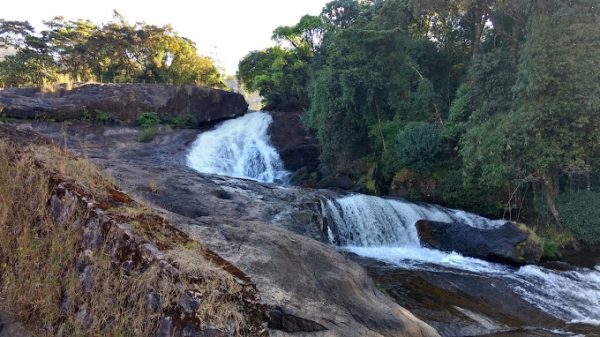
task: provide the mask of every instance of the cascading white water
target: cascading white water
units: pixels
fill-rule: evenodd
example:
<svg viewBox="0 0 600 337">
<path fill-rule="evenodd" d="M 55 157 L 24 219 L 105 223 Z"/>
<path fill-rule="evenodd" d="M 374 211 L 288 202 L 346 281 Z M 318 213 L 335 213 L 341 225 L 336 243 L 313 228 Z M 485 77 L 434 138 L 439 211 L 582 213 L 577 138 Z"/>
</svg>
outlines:
<svg viewBox="0 0 600 337">
<path fill-rule="evenodd" d="M 437 271 L 453 272 L 461 270 L 503 279 L 523 298 L 543 310 L 566 321 L 596 325 L 600 325 L 600 266 L 595 270 L 584 269 L 567 272 L 558 272 L 535 266 L 526 266 L 516 269 L 506 266 L 460 255 L 454 252 L 447 252 L 421 247 L 415 225 L 417 221 L 422 219 L 445 222 L 456 222 L 479 228 L 492 228 L 504 224 L 503 220 L 491 220 L 462 211 L 449 209 L 434 205 L 416 204 L 402 201 L 362 195 L 353 195 L 323 202 L 323 213 L 333 225 L 329 232 L 331 241 L 341 249 L 366 257 L 386 262 L 404 268 Z"/>
<path fill-rule="evenodd" d="M 419 204 L 362 195 L 353 195 L 323 202 L 323 213 L 334 225 L 329 231 L 332 242 L 344 250 L 406 268 L 446 272 L 473 272 L 495 278 L 501 278 L 526 300 L 552 315 L 568 321 L 596 325 L 600 325 L 600 267 L 595 270 L 584 269 L 568 272 L 558 272 L 535 266 L 527 266 L 516 269 L 502 265 L 464 256 L 457 253 L 440 251 L 421 247 L 415 225 L 419 219 L 446 222 L 456 222 L 479 228 L 490 228 L 500 226 L 504 221 L 495 221 L 462 211 L 449 209 L 433 205 Z M 284 168 L 278 153 L 270 144 L 267 132 L 272 119 L 270 115 L 262 112 L 255 112 L 220 124 L 213 130 L 200 134 L 187 158 L 188 166 L 200 172 L 247 178 L 265 182 L 286 182 L 290 174 Z"/>
<path fill-rule="evenodd" d="M 266 112 L 253 112 L 238 118 L 226 121 L 220 124 L 213 130 L 201 133 L 193 144 L 190 152 L 187 157 L 188 166 L 199 172 L 223 175 L 242 178 L 247 178 L 264 182 L 271 182 L 286 183 L 290 174 L 284 169 L 282 160 L 275 148 L 271 145 L 268 134 L 268 130 L 273 118 Z"/>
<path fill-rule="evenodd" d="M 338 234 L 334 239 L 336 245 L 347 246 L 405 246 L 420 247 L 419 241 L 415 225 L 418 220 L 423 219 L 442 222 L 456 222 L 479 228 L 488 228 L 501 226 L 505 221 L 496 221 L 487 219 L 477 215 L 458 210 L 447 209 L 436 205 L 417 204 L 391 199 L 386 199 L 364 195 L 354 195 L 327 201 L 324 211 L 325 216 L 332 218 L 335 224 L 344 224 L 336 227 Z"/>
</svg>

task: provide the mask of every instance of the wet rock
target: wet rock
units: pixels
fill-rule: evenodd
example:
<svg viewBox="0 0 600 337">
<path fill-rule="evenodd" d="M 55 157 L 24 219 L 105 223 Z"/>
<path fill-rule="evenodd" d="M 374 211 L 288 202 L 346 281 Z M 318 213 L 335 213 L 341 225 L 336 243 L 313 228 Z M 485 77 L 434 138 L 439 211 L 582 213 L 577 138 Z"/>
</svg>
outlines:
<svg viewBox="0 0 600 337">
<path fill-rule="evenodd" d="M 490 261 L 520 265 L 525 264 L 539 264 L 543 250 L 541 242 L 534 233 L 523 225 L 507 222 L 500 227 L 488 229 L 475 228 L 464 224 L 456 223 L 448 223 L 420 220 L 416 225 L 420 240 L 425 246 L 444 251 L 455 251 L 467 256 L 483 259 Z"/>
<path fill-rule="evenodd" d="M 355 185 L 351 178 L 345 175 L 339 175 L 334 177 L 327 177 L 323 179 L 317 184 L 317 188 L 325 189 L 326 188 L 335 188 L 345 190 L 351 189 Z"/>
<path fill-rule="evenodd" d="M 314 135 L 306 131 L 301 120 L 302 112 L 270 112 L 271 116 L 273 117 L 273 121 L 269 129 L 269 133 L 271 141 L 280 154 L 286 169 L 293 172 L 305 167 L 311 171 L 316 170 L 320 162 L 319 158 L 320 152 L 319 143 Z"/>
<path fill-rule="evenodd" d="M 565 323 L 526 301 L 512 290 L 510 283 L 506 279 L 468 273 L 459 273 L 401 269 L 376 261 L 356 256 L 350 256 L 360 263 L 375 280 L 378 286 L 398 302 L 432 326 L 443 336 L 451 337 L 458 336 L 497 336 L 530 336 L 555 336 L 548 331 L 561 328 Z M 540 329 L 539 335 L 532 332 L 514 335 L 508 332 L 528 328 Z"/>
<path fill-rule="evenodd" d="M 281 330 L 287 332 L 293 333 L 298 332 L 311 332 L 327 330 L 324 326 L 311 320 L 306 319 L 289 314 L 285 312 L 283 308 L 279 307 L 271 308 L 270 315 L 269 328 L 274 329 Z"/>
</svg>

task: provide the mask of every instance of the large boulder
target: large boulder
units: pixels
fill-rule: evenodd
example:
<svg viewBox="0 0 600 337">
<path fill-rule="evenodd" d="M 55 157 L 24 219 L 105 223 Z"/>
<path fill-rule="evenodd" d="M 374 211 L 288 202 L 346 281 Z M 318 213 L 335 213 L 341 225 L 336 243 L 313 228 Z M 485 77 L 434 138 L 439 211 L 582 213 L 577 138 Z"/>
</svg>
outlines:
<svg viewBox="0 0 600 337">
<path fill-rule="evenodd" d="M 427 247 L 445 251 L 454 251 L 464 255 L 490 261 L 520 265 L 525 264 L 535 264 L 539 263 L 543 250 L 541 242 L 535 233 L 522 224 L 507 222 L 500 227 L 485 229 L 472 227 L 465 224 L 419 220 L 416 225 L 420 240 Z"/>
<path fill-rule="evenodd" d="M 38 89 L 7 89 L 0 91 L 0 106 L 4 107 L 2 112 L 6 117 L 17 118 L 45 118 L 60 121 L 92 117 L 101 112 L 110 114 L 113 119 L 125 122 L 133 122 L 141 114 L 145 112 L 157 112 L 161 117 L 192 116 L 199 124 L 217 121 L 242 115 L 247 111 L 248 105 L 242 95 L 231 92 L 188 85 L 145 84 L 87 84 L 71 90 L 65 90 L 58 94 L 44 93 Z"/>
<path fill-rule="evenodd" d="M 320 151 L 318 140 L 313 135 L 306 131 L 301 121 L 302 112 L 271 112 L 271 116 L 273 117 L 273 121 L 269 129 L 269 133 L 271 141 L 280 154 L 286 169 L 290 171 L 296 171 L 302 168 L 306 168 L 310 171 L 316 170 L 320 163 L 319 159 Z"/>
</svg>

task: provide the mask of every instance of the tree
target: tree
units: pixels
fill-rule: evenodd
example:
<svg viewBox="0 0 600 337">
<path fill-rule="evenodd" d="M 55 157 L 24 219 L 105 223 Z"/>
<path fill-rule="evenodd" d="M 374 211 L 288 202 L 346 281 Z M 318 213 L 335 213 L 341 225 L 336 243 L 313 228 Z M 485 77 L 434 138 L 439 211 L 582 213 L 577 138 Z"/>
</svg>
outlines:
<svg viewBox="0 0 600 337">
<path fill-rule="evenodd" d="M 238 79 L 248 91 L 257 92 L 263 97 L 263 103 L 267 109 L 290 110 L 296 110 L 305 108 L 308 104 L 307 102 L 308 64 L 298 51 L 284 49 L 280 47 L 274 47 L 261 51 L 253 51 L 241 60 L 238 69 Z"/>
<path fill-rule="evenodd" d="M 62 17 L 57 17 L 43 23 L 50 29 L 42 32 L 42 39 L 47 42 L 49 50 L 49 54 L 60 62 L 64 67 L 66 72 L 74 79 L 82 81 L 86 81 L 94 79 L 93 69 L 89 67 L 90 61 L 93 57 L 86 46 L 90 37 L 98 30 L 97 26 L 88 20 L 67 21 Z"/>
<path fill-rule="evenodd" d="M 322 41 L 325 29 L 325 25 L 321 17 L 317 16 L 305 15 L 300 20 L 295 26 L 280 26 L 273 31 L 272 39 L 281 43 L 284 41 L 290 44 L 294 49 L 303 48 L 309 48 L 312 53 L 316 52 Z"/>
<path fill-rule="evenodd" d="M 575 167 L 584 172 L 589 172 L 593 163 L 597 163 L 600 145 L 600 61 L 597 56 L 600 51 L 600 9 L 597 2 L 591 0 L 538 2 L 535 15 L 532 19 L 520 62 L 518 83 L 515 88 L 517 98 L 515 106 L 521 131 L 522 141 L 527 144 L 523 154 L 527 161 L 526 172 L 543 185 L 548 207 L 556 222 L 561 223 L 560 213 L 556 205 L 556 198 L 560 190 L 559 177 L 569 168 Z"/>
<path fill-rule="evenodd" d="M 7 21 L 3 19 L 0 19 L 0 48 L 11 47 L 15 49 L 23 49 L 27 47 L 28 39 L 32 37 L 32 36 L 35 31 L 33 27 L 29 22 L 23 21 Z"/>
<path fill-rule="evenodd" d="M 292 110 L 301 110 L 308 107 L 309 64 L 322 43 L 325 27 L 321 17 L 304 15 L 295 26 L 279 26 L 273 32 L 272 39 L 278 42 L 279 46 L 270 48 L 260 51 L 254 51 L 250 53 L 241 60 L 238 67 L 238 79 L 247 90 L 257 92 L 263 97 L 263 102 L 267 109 Z"/>
<path fill-rule="evenodd" d="M 177 34 L 171 26 L 156 26 L 140 22 L 133 24 L 128 23 L 120 13 L 115 12 L 113 21 L 99 27 L 88 20 L 67 21 L 60 16 L 44 22 L 47 28 L 38 36 L 28 22 L 0 21 L 0 46 L 10 46 L 16 49 L 18 56 L 1 63 L 3 77 L 1 81 L 6 85 L 37 85 L 45 81 L 53 82 L 59 73 L 67 75 L 74 81 L 131 82 L 165 83 L 174 84 L 192 84 L 220 88 L 226 88 L 222 75 L 210 58 L 199 55 L 193 42 Z"/>
</svg>

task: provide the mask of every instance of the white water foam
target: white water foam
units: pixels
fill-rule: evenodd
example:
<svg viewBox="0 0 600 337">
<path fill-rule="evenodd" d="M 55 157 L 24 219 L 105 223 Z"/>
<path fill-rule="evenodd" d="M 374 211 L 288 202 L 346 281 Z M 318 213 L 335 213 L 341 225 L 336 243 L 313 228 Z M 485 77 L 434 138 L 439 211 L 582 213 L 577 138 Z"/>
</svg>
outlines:
<svg viewBox="0 0 600 337">
<path fill-rule="evenodd" d="M 201 133 L 193 144 L 190 152 L 187 157 L 188 166 L 199 172 L 251 179 L 264 182 L 286 183 L 290 174 L 284 169 L 282 161 L 276 149 L 271 145 L 268 134 L 268 130 L 273 118 L 266 112 L 253 112 L 238 118 L 226 121 L 220 124 L 213 130 Z"/>
<path fill-rule="evenodd" d="M 568 322 L 600 326 L 600 265 L 593 269 L 580 269 L 575 271 L 559 272 L 536 266 L 525 266 L 518 269 L 474 258 L 466 257 L 455 252 L 447 252 L 421 247 L 415 225 L 417 221 L 422 219 L 445 222 L 456 222 L 479 228 L 495 228 L 506 222 L 501 220 L 490 220 L 467 212 L 448 209 L 434 205 L 417 204 L 396 200 L 386 199 L 363 195 L 353 195 L 323 202 L 323 213 L 333 224 L 329 230 L 330 240 L 342 250 L 395 265 L 401 268 L 450 272 L 471 272 L 505 280 L 521 297 L 548 313 Z"/>
</svg>

